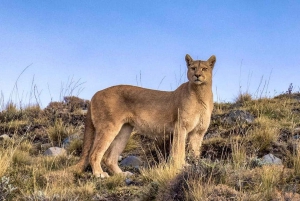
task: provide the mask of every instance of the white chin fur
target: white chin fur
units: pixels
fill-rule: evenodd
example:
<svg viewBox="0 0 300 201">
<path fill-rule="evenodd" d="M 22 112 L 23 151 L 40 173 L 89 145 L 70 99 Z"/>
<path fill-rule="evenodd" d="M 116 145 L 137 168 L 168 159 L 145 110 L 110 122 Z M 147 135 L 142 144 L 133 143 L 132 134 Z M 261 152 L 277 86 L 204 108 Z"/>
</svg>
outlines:
<svg viewBox="0 0 300 201">
<path fill-rule="evenodd" d="M 194 83 L 199 85 L 199 84 L 203 83 L 201 81 L 197 80 L 195 80 Z"/>
</svg>

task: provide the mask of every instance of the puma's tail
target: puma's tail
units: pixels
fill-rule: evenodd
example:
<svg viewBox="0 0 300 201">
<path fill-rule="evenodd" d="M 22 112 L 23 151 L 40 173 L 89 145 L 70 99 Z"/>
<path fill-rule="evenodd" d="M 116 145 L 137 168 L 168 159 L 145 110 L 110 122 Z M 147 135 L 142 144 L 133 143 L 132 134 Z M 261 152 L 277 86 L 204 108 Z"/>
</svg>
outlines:
<svg viewBox="0 0 300 201">
<path fill-rule="evenodd" d="M 77 172 L 83 172 L 88 165 L 89 163 L 89 158 L 91 147 L 92 149 L 93 142 L 95 135 L 95 129 L 92 121 L 91 112 L 91 104 L 88 108 L 88 111 L 86 116 L 85 125 L 84 137 L 83 144 L 82 153 L 79 162 L 74 166 L 70 168 Z"/>
</svg>

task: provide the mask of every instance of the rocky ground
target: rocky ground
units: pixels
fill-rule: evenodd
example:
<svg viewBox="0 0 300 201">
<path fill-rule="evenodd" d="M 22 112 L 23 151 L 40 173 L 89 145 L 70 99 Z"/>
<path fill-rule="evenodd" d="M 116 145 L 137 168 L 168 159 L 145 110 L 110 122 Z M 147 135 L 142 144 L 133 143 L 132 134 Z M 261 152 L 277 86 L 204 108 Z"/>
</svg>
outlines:
<svg viewBox="0 0 300 201">
<path fill-rule="evenodd" d="M 67 97 L 61 102 L 51 102 L 45 109 L 32 105 L 22 108 L 17 108 L 13 103 L 9 103 L 0 114 L 0 200 L 300 200 L 300 152 L 299 148 L 300 126 L 300 93 L 284 94 L 273 98 L 252 99 L 250 94 L 241 94 L 234 103 L 215 103 L 211 124 L 203 142 L 201 159 L 196 159 L 186 156 L 191 165 L 179 170 L 166 163 L 170 146 L 170 139 L 148 139 L 137 133 L 133 134 L 124 152 L 119 159 L 121 168 L 135 173 L 133 177 L 124 178 L 119 176 L 114 176 L 107 179 L 98 179 L 93 177 L 89 167 L 84 174 L 75 175 L 63 170 L 79 161 L 81 150 L 85 116 L 89 102 L 76 97 Z"/>
</svg>

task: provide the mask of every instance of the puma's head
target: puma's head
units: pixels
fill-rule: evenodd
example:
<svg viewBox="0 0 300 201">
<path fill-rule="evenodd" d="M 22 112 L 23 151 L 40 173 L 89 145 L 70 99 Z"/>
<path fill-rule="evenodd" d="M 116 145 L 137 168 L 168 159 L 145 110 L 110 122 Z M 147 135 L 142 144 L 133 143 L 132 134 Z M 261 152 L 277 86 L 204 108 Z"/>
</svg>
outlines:
<svg viewBox="0 0 300 201">
<path fill-rule="evenodd" d="M 194 84 L 199 85 L 212 82 L 212 72 L 214 65 L 216 61 L 216 57 L 213 55 L 206 61 L 196 60 L 194 61 L 191 57 L 191 56 L 187 54 L 185 58 L 187 65 L 188 70 L 187 75 L 189 81 Z"/>
</svg>

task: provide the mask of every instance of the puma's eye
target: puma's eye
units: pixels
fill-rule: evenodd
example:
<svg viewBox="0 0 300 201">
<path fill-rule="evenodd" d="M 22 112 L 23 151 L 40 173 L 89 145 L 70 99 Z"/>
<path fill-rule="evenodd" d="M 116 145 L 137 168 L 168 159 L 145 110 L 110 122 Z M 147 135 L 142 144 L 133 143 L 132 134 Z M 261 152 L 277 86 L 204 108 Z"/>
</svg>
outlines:
<svg viewBox="0 0 300 201">
<path fill-rule="evenodd" d="M 208 68 L 204 68 L 201 70 L 206 71 L 208 70 Z"/>
<path fill-rule="evenodd" d="M 191 68 L 194 72 L 196 69 L 196 67 L 191 67 Z"/>
</svg>

